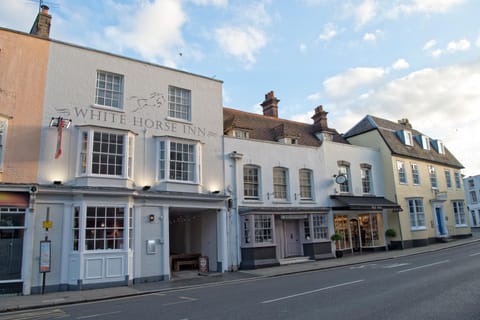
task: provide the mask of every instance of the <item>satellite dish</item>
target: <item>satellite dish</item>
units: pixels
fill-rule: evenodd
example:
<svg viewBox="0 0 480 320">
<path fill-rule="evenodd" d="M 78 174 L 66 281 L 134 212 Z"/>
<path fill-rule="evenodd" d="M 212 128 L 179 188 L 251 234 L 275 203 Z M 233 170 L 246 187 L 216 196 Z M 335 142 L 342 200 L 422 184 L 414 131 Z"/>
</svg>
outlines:
<svg viewBox="0 0 480 320">
<path fill-rule="evenodd" d="M 335 177 L 335 182 L 338 184 L 342 184 L 346 182 L 347 181 L 347 177 L 344 175 L 342 174 Z"/>
</svg>

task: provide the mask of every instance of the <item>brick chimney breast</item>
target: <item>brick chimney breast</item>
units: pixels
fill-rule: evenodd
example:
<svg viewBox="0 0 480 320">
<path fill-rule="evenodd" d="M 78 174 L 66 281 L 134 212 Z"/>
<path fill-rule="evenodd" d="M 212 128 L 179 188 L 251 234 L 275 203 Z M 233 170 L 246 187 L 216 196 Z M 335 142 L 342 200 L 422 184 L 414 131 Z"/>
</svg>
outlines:
<svg viewBox="0 0 480 320">
<path fill-rule="evenodd" d="M 30 31 L 30 34 L 39 36 L 45 38 L 49 38 L 50 29 L 51 23 L 51 15 L 48 13 L 49 7 L 45 5 L 41 5 L 41 10 L 38 14 L 34 23 Z"/>
<path fill-rule="evenodd" d="M 263 115 L 278 118 L 278 104 L 280 100 L 276 98 L 273 90 L 272 90 L 265 95 L 265 101 L 260 104 L 263 108 Z"/>
<path fill-rule="evenodd" d="M 315 131 L 322 131 L 328 129 L 328 125 L 327 116 L 328 112 L 324 111 L 322 105 L 319 106 L 315 108 L 315 112 L 312 118 L 314 120 L 314 124 Z"/>
</svg>

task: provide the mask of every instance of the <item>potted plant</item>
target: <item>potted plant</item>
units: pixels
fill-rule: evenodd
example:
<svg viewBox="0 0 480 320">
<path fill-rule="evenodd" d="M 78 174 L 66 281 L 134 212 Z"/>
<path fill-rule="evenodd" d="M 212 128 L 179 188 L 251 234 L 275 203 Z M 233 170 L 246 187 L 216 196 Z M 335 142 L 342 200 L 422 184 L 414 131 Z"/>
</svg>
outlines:
<svg viewBox="0 0 480 320">
<path fill-rule="evenodd" d="M 390 249 L 394 249 L 390 239 L 394 237 L 396 237 L 396 231 L 393 229 L 387 229 L 385 232 L 385 237 L 389 239 L 388 248 Z"/>
<path fill-rule="evenodd" d="M 337 258 L 339 258 L 343 256 L 343 251 L 340 250 L 338 245 L 338 241 L 342 240 L 343 238 L 343 236 L 339 233 L 335 232 L 331 237 L 331 240 L 335 242 L 336 249 L 335 253 Z"/>
</svg>

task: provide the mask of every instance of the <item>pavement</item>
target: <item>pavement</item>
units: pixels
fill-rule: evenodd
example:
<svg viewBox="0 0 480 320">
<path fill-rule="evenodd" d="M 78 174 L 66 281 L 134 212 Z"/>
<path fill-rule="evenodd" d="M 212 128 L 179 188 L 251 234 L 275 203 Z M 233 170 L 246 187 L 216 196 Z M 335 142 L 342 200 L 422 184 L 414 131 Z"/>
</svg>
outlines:
<svg viewBox="0 0 480 320">
<path fill-rule="evenodd" d="M 129 286 L 125 286 L 77 291 L 65 291 L 41 294 L 26 295 L 26 296 L 10 294 L 0 295 L 0 315 L 13 311 L 25 310 L 104 300 L 143 295 L 204 286 L 209 285 L 216 285 L 260 278 L 273 277 L 304 272 L 362 264 L 419 254 L 452 248 L 459 246 L 480 242 L 480 232 L 472 230 L 472 237 L 452 240 L 448 242 L 436 243 L 427 246 L 396 250 L 368 253 L 347 254 L 340 258 L 336 258 L 298 263 L 291 263 L 273 267 L 222 273 L 211 273 L 204 275 L 200 275 L 196 272 L 190 271 L 177 272 L 171 280 L 136 284 Z"/>
</svg>

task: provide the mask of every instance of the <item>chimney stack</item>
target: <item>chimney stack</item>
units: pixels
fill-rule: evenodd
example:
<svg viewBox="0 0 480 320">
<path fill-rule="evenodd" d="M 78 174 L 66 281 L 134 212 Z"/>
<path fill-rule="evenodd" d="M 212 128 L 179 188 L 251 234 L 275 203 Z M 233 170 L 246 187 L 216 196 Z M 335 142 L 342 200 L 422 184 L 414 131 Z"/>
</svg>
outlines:
<svg viewBox="0 0 480 320">
<path fill-rule="evenodd" d="M 400 120 L 398 120 L 398 123 L 404 127 L 410 129 L 412 129 L 412 125 L 409 122 L 408 118 L 403 118 Z"/>
<path fill-rule="evenodd" d="M 278 103 L 280 100 L 275 97 L 274 91 L 269 91 L 265 96 L 265 101 L 260 104 L 263 108 L 263 115 L 278 118 Z"/>
<path fill-rule="evenodd" d="M 40 12 L 39 12 L 35 21 L 30 31 L 30 34 L 39 36 L 45 38 L 49 38 L 50 29 L 51 21 L 51 16 L 48 12 L 49 8 L 47 5 L 42 5 L 41 8 Z"/>
<path fill-rule="evenodd" d="M 315 112 L 312 118 L 314 120 L 314 124 L 313 124 L 315 133 L 316 132 L 320 132 L 328 129 L 328 127 L 327 116 L 328 112 L 324 111 L 322 105 L 319 106 L 315 108 Z"/>
</svg>

